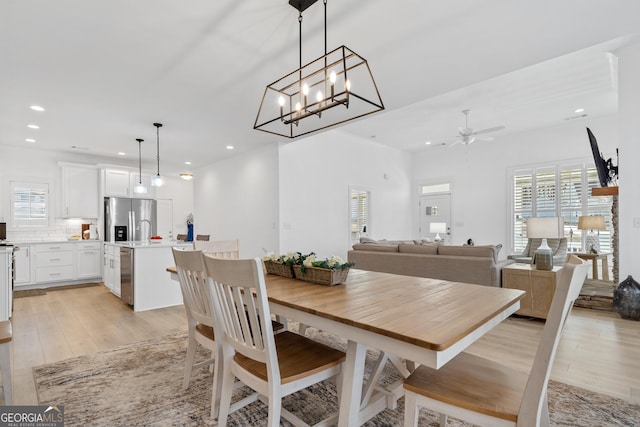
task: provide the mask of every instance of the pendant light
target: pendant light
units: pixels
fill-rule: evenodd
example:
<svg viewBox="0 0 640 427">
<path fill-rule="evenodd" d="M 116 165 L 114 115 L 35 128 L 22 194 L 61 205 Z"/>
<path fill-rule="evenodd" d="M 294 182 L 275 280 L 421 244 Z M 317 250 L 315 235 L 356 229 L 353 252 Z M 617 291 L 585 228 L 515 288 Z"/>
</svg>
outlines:
<svg viewBox="0 0 640 427">
<path fill-rule="evenodd" d="M 139 148 L 139 181 L 135 186 L 133 191 L 137 194 L 142 194 L 147 193 L 147 189 L 145 185 L 142 183 L 141 174 L 141 143 L 145 140 L 139 138 L 135 140 L 138 142 Z"/>
<path fill-rule="evenodd" d="M 159 130 L 163 125 L 160 123 L 153 123 L 153 124 L 157 129 L 157 173 L 152 179 L 152 185 L 156 187 L 158 187 L 162 186 L 164 182 L 162 176 L 160 175 L 159 168 Z"/>
</svg>

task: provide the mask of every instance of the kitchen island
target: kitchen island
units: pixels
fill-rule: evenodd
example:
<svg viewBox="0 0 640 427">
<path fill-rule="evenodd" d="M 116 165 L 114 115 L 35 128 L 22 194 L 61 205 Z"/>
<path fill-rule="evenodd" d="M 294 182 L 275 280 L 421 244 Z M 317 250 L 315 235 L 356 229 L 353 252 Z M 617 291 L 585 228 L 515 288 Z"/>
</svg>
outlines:
<svg viewBox="0 0 640 427">
<path fill-rule="evenodd" d="M 191 242 L 164 241 L 160 242 L 105 242 L 104 283 L 114 294 L 133 307 L 133 311 L 143 311 L 183 304 L 180 287 L 166 275 L 166 265 L 173 265 L 172 247 L 192 248 Z"/>
</svg>

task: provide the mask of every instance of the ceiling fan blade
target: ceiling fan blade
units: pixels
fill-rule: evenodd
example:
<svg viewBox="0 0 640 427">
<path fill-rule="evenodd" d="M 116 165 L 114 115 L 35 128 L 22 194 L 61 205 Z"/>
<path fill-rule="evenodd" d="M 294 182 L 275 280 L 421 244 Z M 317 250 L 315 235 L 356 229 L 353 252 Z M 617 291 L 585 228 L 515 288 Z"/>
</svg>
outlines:
<svg viewBox="0 0 640 427">
<path fill-rule="evenodd" d="M 486 135 L 476 135 L 476 140 L 483 141 L 491 141 L 495 139 L 494 137 Z"/>
<path fill-rule="evenodd" d="M 501 130 L 505 128 L 505 126 L 497 126 L 499 127 L 494 127 L 480 130 L 475 132 L 476 135 L 487 133 L 494 132 Z"/>
</svg>

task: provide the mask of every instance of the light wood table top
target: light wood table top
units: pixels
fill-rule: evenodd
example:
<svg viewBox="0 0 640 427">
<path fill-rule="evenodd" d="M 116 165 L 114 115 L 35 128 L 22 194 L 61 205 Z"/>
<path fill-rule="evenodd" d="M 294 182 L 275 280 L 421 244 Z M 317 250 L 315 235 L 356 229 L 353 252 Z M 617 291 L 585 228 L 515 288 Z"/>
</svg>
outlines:
<svg viewBox="0 0 640 427">
<path fill-rule="evenodd" d="M 443 351 L 522 298 L 524 291 L 444 281 L 440 280 L 351 269 L 346 284 L 334 286 L 317 285 L 299 280 L 271 275 L 266 276 L 268 298 L 272 302 L 409 343 L 432 350 Z"/>
</svg>

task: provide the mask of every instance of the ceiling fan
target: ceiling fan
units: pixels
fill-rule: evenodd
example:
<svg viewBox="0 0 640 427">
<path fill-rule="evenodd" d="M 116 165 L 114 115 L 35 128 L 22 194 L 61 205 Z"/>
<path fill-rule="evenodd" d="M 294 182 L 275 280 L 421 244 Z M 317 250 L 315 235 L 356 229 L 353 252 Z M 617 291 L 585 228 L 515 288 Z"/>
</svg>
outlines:
<svg viewBox="0 0 640 427">
<path fill-rule="evenodd" d="M 490 141 L 494 139 L 492 136 L 484 135 L 486 134 L 504 129 L 506 127 L 502 126 L 488 128 L 476 131 L 468 126 L 468 117 L 471 110 L 466 109 L 461 112 L 465 115 L 465 127 L 459 127 L 458 130 L 459 134 L 456 139 L 451 143 L 445 145 L 454 145 L 458 143 L 470 144 L 477 140 Z"/>
</svg>

